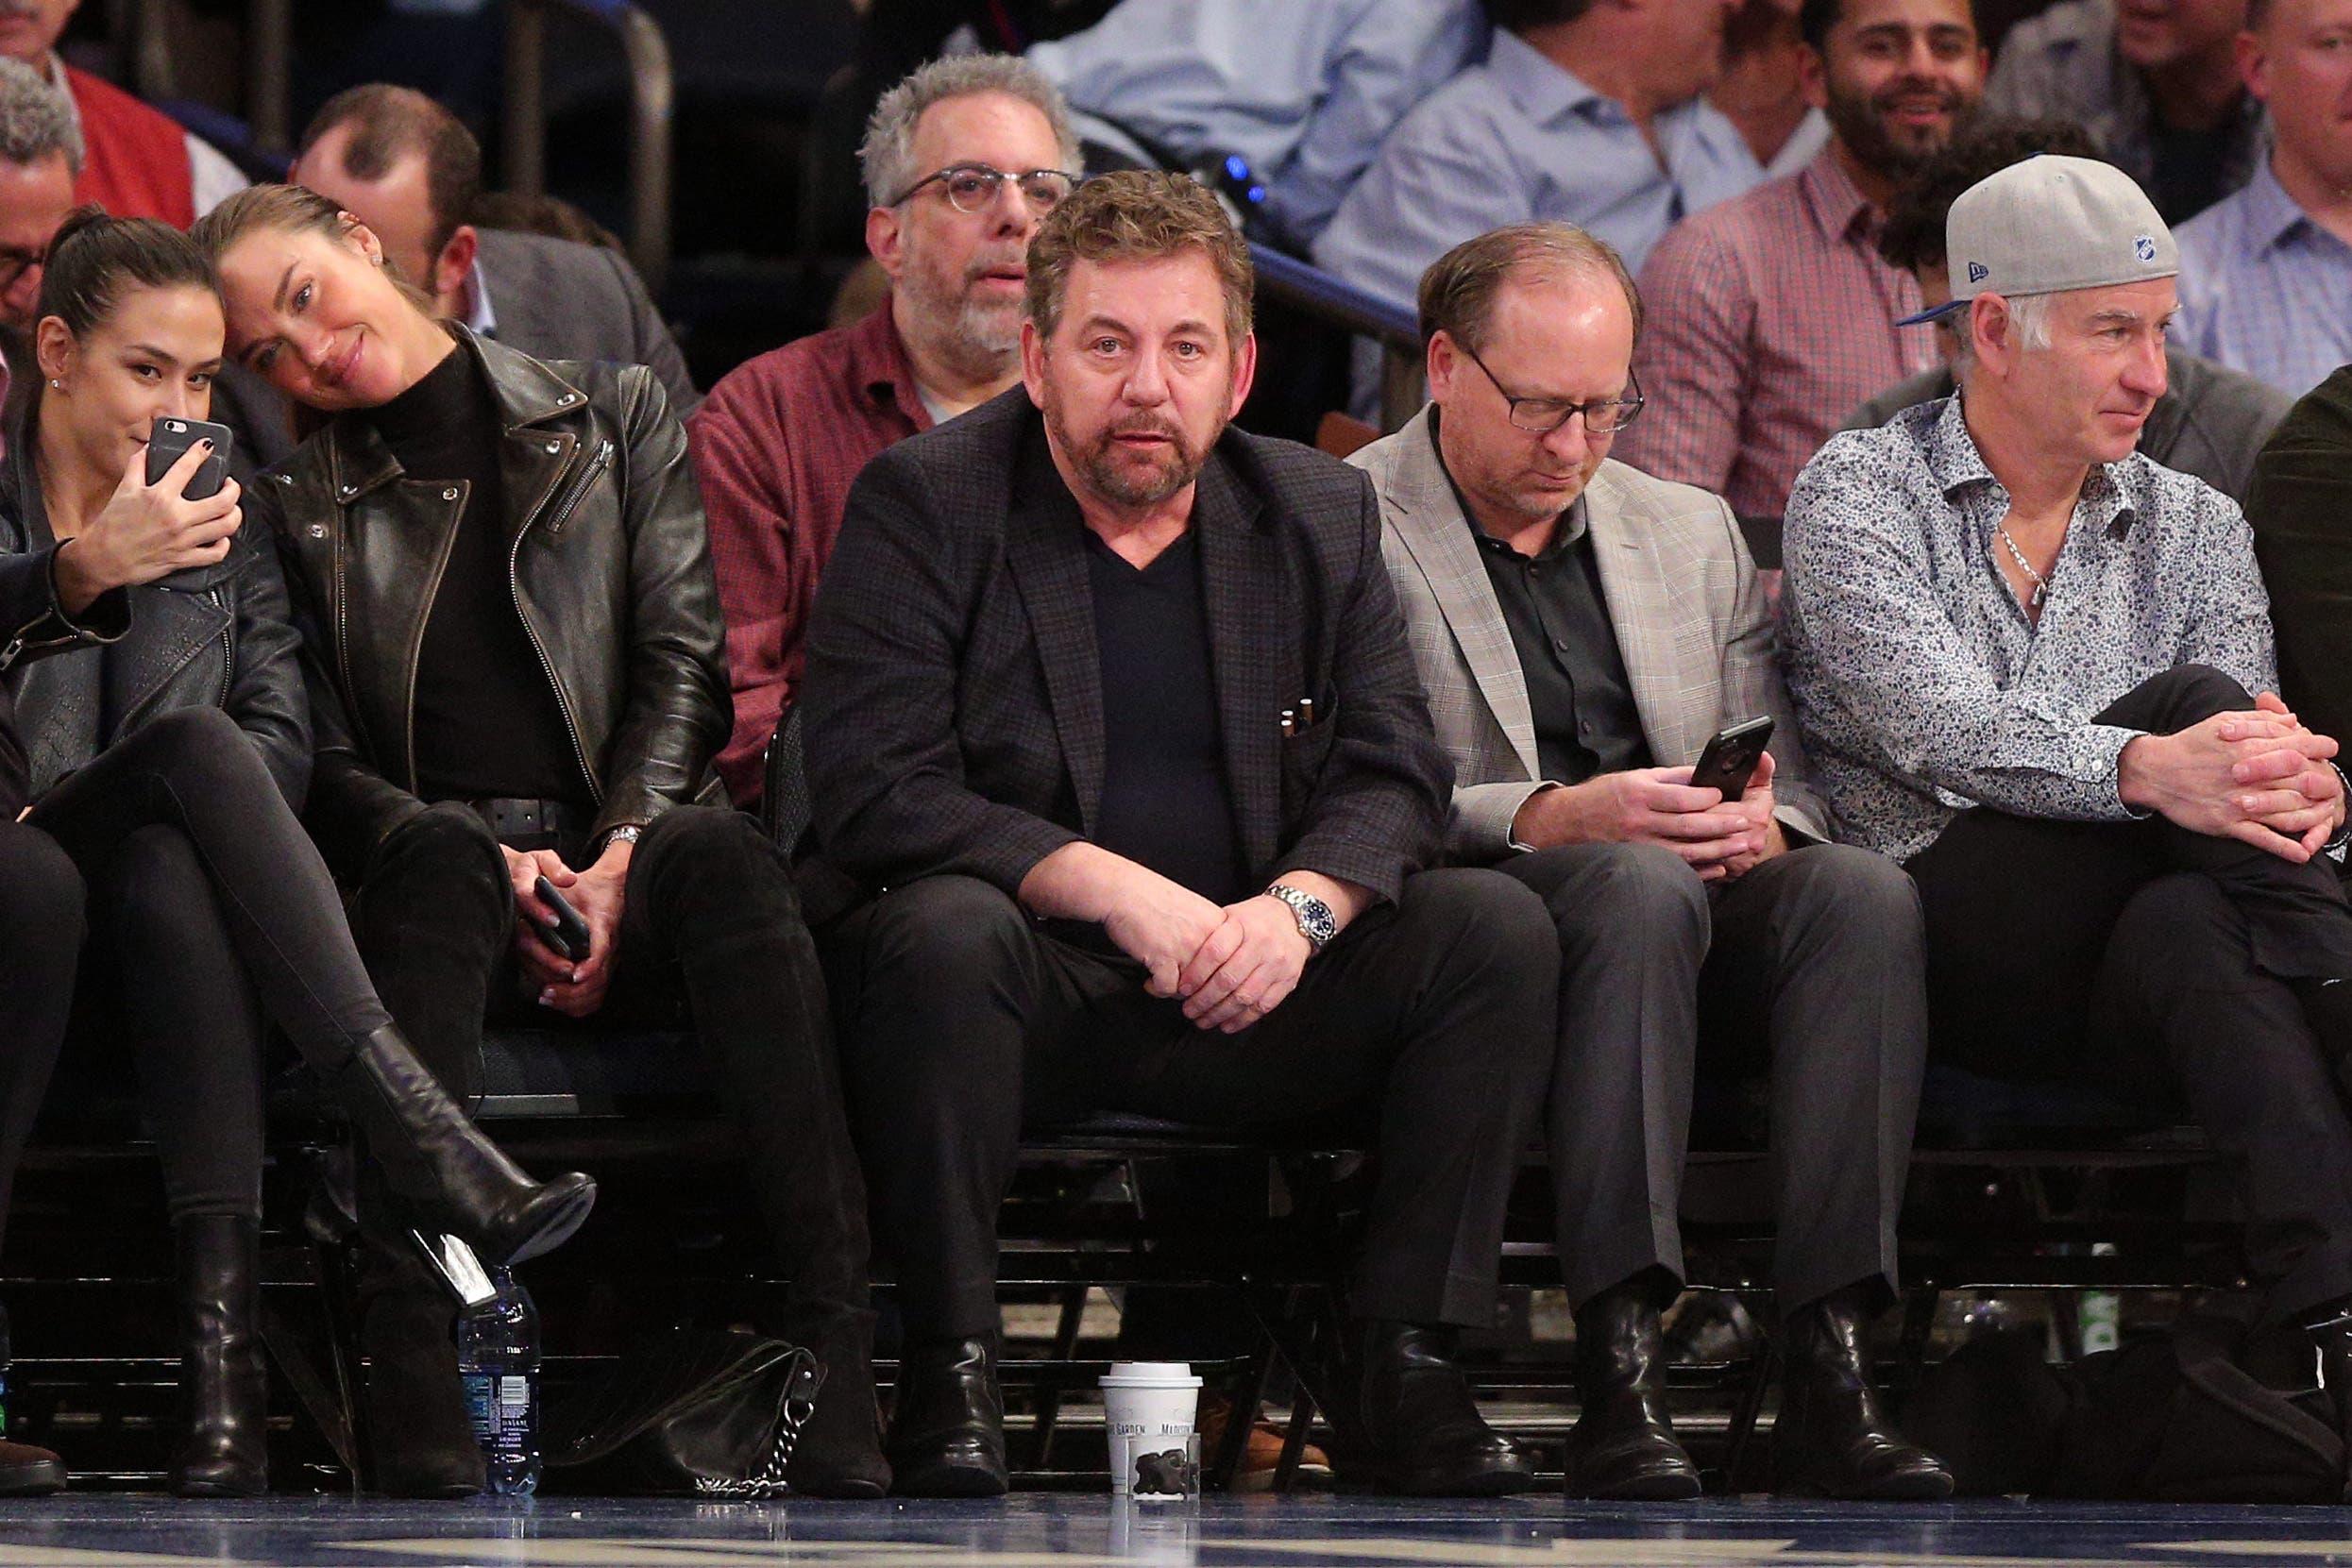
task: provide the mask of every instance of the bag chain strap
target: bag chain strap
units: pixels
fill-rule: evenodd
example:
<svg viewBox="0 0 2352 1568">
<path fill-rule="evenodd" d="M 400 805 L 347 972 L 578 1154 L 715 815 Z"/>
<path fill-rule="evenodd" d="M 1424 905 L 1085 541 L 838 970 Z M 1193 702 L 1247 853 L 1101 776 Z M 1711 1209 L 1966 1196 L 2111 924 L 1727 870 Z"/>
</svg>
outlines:
<svg viewBox="0 0 2352 1568">
<path fill-rule="evenodd" d="M 815 1398 L 786 1396 L 775 1437 L 764 1463 L 754 1475 L 740 1480 L 698 1476 L 694 1485 L 698 1495 L 732 1499 L 770 1499 L 791 1494 L 786 1473 L 803 1429 L 814 1412 Z"/>
</svg>

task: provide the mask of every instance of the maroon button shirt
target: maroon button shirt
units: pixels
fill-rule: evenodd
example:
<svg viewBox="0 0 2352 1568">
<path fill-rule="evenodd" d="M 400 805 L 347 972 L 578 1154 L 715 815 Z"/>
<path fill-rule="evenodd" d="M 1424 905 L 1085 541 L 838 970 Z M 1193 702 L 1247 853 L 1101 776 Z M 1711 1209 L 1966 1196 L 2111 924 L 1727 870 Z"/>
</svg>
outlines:
<svg viewBox="0 0 2352 1568">
<path fill-rule="evenodd" d="M 866 464 L 884 448 L 932 426 L 918 394 L 910 362 L 888 301 L 859 325 L 811 335 L 747 362 L 719 381 L 687 423 L 691 455 L 701 486 L 722 610 L 734 698 L 734 728 L 718 764 L 734 801 L 749 808 L 760 800 L 764 750 L 801 680 L 807 623 L 821 573 L 830 558 L 851 486 Z"/>
</svg>

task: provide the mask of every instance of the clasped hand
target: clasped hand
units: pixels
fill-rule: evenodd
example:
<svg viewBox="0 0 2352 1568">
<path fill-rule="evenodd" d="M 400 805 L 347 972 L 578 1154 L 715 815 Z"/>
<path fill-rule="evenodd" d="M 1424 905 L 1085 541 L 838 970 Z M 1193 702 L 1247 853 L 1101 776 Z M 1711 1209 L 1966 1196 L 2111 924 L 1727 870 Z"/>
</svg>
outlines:
<svg viewBox="0 0 2352 1568">
<path fill-rule="evenodd" d="M 574 1019 L 585 1019 L 600 1009 L 609 986 L 618 931 L 624 906 L 626 873 L 633 846 L 617 842 L 589 868 L 574 872 L 553 850 L 520 851 L 502 847 L 518 916 L 515 945 L 518 964 L 537 991 L 538 1003 Z M 555 948 L 547 934 L 557 916 L 537 895 L 536 883 L 544 874 L 586 922 L 590 940 L 589 955 L 575 964 Z"/>
<path fill-rule="evenodd" d="M 2300 865 L 2322 851 L 2344 820 L 2344 783 L 2331 763 L 2339 749 L 2335 739 L 2309 731 L 2275 693 L 2259 694 L 2255 710 L 2218 714 L 2171 736 L 2140 736 L 2124 749 L 2122 783 L 2126 802 L 2153 808 L 2179 825 L 2212 835 L 2233 837 Z"/>
<path fill-rule="evenodd" d="M 1149 970 L 1145 990 L 1154 997 L 1184 999 L 1183 1014 L 1196 1028 L 1232 1034 L 1255 1024 L 1278 1007 L 1294 989 L 1312 951 L 1288 904 L 1263 894 L 1222 907 L 1169 880 L 1154 876 L 1134 897 L 1124 901 L 1102 923 L 1112 941 Z"/>
</svg>

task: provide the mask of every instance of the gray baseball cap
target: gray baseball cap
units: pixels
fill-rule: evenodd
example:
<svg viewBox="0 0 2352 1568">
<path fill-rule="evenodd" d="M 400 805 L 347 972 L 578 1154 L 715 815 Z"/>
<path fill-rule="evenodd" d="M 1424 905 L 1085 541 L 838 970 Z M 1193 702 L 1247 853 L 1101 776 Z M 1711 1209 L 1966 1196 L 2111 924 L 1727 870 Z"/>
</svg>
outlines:
<svg viewBox="0 0 2352 1568">
<path fill-rule="evenodd" d="M 1934 321 L 1966 310 L 1982 292 L 2015 297 L 2134 283 L 2176 276 L 2179 271 L 2178 244 L 2151 201 L 2133 177 L 2104 160 L 2042 154 L 2004 168 L 1969 188 L 1954 200 L 1947 217 L 1947 261 L 1954 296 L 1945 305 L 1903 319 L 1898 326 Z"/>
</svg>

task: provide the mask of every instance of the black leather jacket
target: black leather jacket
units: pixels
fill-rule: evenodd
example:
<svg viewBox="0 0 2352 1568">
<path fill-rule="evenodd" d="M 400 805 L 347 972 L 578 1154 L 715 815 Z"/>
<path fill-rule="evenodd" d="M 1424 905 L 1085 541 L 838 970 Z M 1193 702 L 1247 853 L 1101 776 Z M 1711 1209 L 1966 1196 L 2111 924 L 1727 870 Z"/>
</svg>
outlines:
<svg viewBox="0 0 2352 1568">
<path fill-rule="evenodd" d="M 107 649 L 95 690 L 83 695 L 99 702 L 108 744 L 158 717 L 186 707 L 222 707 L 254 742 L 288 804 L 301 808 L 313 767 L 311 725 L 286 592 L 269 532 L 248 517 L 222 562 L 103 596 L 74 621 L 55 602 L 51 565 L 54 550 L 32 464 L 11 461 L 0 465 L 0 547 L 8 566 L 1 622 L 0 670 L 22 703 L 27 683 L 42 681 L 51 671 L 20 667 L 43 655 L 104 644 Z M 10 431 L 9 452 L 30 453 L 35 434 L 28 424 Z M 40 740 L 36 730 L 21 735 L 29 748 Z M 39 724 L 38 711 L 22 716 L 26 725 Z"/>
<path fill-rule="evenodd" d="M 723 801 L 711 763 L 730 726 L 730 690 L 704 521 L 683 431 L 658 381 L 643 367 L 541 362 L 453 327 L 462 351 L 478 355 L 499 410 L 501 475 L 514 538 L 509 579 L 515 603 L 554 689 L 599 811 L 591 834 L 649 821 L 677 803 Z M 309 822 L 332 859 L 346 870 L 359 867 L 385 835 L 422 810 L 415 771 L 414 691 L 419 649 L 459 514 L 445 488 L 410 480 L 364 416 L 337 417 L 257 484 L 248 511 L 278 532 L 306 650 L 318 748 Z"/>
</svg>

